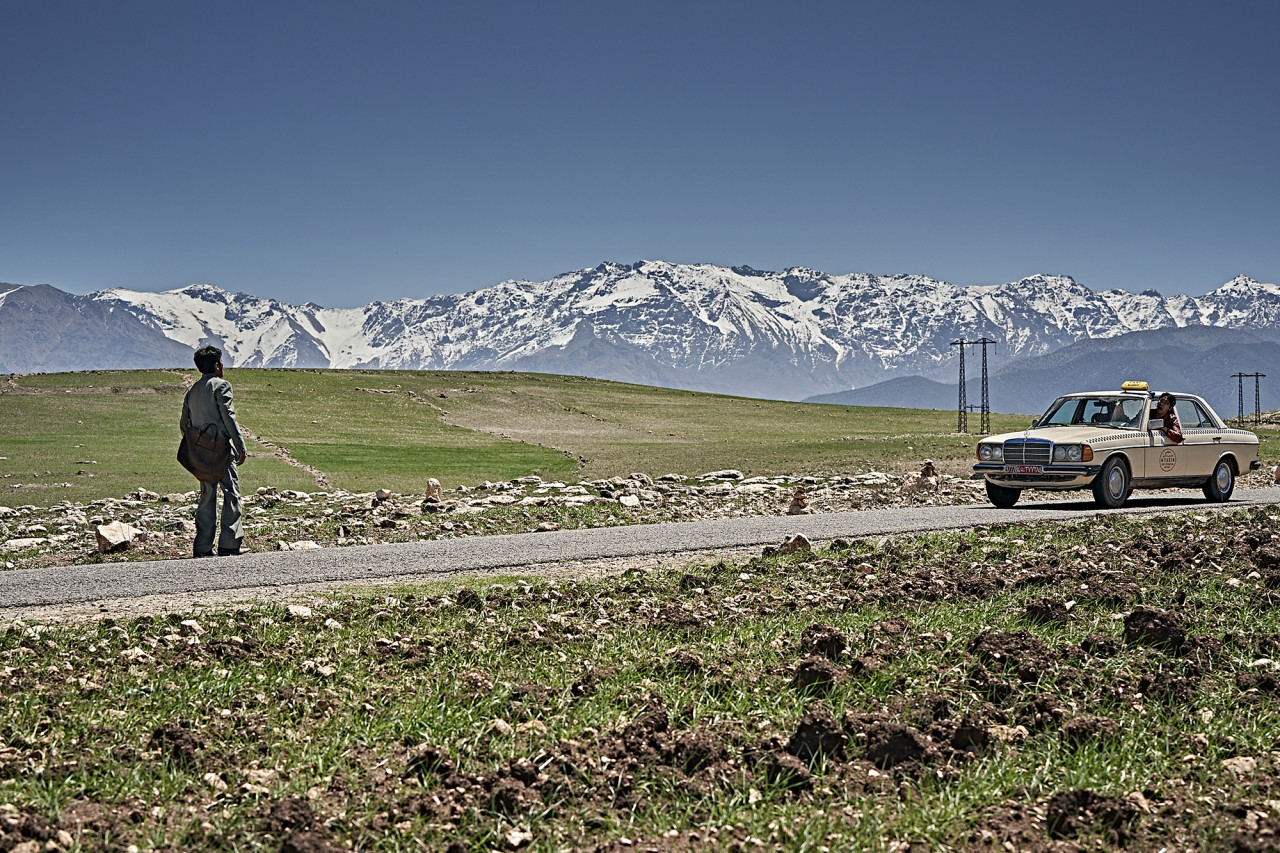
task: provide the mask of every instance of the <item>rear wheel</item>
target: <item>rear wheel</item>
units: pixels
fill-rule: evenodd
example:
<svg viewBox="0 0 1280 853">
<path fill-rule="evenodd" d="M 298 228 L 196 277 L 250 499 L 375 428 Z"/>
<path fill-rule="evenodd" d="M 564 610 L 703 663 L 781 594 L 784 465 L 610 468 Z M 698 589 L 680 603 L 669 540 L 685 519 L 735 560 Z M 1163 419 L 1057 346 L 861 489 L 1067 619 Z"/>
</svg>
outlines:
<svg viewBox="0 0 1280 853">
<path fill-rule="evenodd" d="M 1216 464 L 1212 477 L 1203 485 L 1203 493 L 1208 500 L 1215 502 L 1227 502 L 1233 493 L 1235 482 L 1235 473 L 1234 468 L 1229 460 L 1223 459 Z"/>
<path fill-rule="evenodd" d="M 986 487 L 987 494 L 991 503 L 997 507 L 1002 508 L 1007 508 L 1011 507 L 1016 503 L 1020 496 L 1021 490 L 996 485 L 987 480 Z"/>
<path fill-rule="evenodd" d="M 1108 508 L 1119 508 L 1125 503 L 1131 491 L 1131 479 L 1129 469 L 1124 459 L 1119 456 L 1113 456 L 1105 462 L 1100 473 L 1093 483 L 1092 489 L 1097 503 Z"/>
</svg>

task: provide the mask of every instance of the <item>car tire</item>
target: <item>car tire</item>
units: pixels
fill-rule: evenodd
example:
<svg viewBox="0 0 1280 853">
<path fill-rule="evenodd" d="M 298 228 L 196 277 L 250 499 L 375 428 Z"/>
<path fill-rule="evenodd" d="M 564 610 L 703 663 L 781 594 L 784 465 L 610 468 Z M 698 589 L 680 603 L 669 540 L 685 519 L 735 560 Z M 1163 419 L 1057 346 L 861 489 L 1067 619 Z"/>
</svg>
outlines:
<svg viewBox="0 0 1280 853">
<path fill-rule="evenodd" d="M 1130 494 L 1132 487 L 1132 481 L 1127 463 L 1122 456 L 1112 456 L 1104 464 L 1092 487 L 1096 502 L 1103 507 L 1116 508 L 1123 506 Z"/>
<path fill-rule="evenodd" d="M 1221 503 L 1229 501 L 1234 490 L 1236 476 L 1234 467 L 1229 460 L 1223 459 L 1218 461 L 1212 476 L 1204 483 L 1203 492 L 1206 498 L 1213 502 Z"/>
<path fill-rule="evenodd" d="M 1010 508 L 1016 503 L 1020 496 L 1022 490 L 1000 486 L 987 481 L 986 484 L 986 489 L 989 500 L 993 505 L 999 508 Z"/>
</svg>

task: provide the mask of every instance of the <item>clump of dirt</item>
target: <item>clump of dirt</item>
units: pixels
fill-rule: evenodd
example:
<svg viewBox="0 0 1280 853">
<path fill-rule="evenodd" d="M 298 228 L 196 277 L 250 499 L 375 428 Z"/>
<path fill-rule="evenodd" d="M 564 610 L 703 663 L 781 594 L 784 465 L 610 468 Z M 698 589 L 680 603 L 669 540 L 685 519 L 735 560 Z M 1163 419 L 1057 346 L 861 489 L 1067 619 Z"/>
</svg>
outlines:
<svg viewBox="0 0 1280 853">
<path fill-rule="evenodd" d="M 806 714 L 800 721 L 786 747 L 787 752 L 806 762 L 812 763 L 823 756 L 839 757 L 843 755 L 847 739 L 840 725 L 824 710 L 819 709 Z"/>
<path fill-rule="evenodd" d="M 1264 694 L 1280 697 L 1280 676 L 1274 673 L 1266 672 L 1246 672 L 1237 674 L 1236 683 L 1239 688 L 1247 691 L 1254 690 Z"/>
<path fill-rule="evenodd" d="M 1120 644 L 1113 638 L 1105 634 L 1095 633 L 1087 636 L 1080 642 L 1080 648 L 1086 653 L 1097 657 L 1106 658 L 1114 657 L 1120 650 Z"/>
<path fill-rule="evenodd" d="M 1280 821 L 1264 813 L 1259 818 L 1257 812 L 1251 815 L 1246 813 L 1245 826 L 1234 833 L 1230 838 L 1231 848 L 1234 853 L 1280 853 Z"/>
<path fill-rule="evenodd" d="M 455 766 L 448 753 L 445 749 L 430 744 L 419 744 L 410 748 L 406 760 L 406 775 L 420 777 L 429 774 L 442 778 L 449 776 L 455 771 Z"/>
<path fill-rule="evenodd" d="M 681 649 L 673 652 L 663 668 L 668 673 L 689 674 L 703 671 L 704 663 L 699 656 L 691 652 Z"/>
<path fill-rule="evenodd" d="M 825 695 L 837 684 L 846 677 L 846 671 L 826 658 L 818 656 L 812 656 L 804 659 L 799 663 L 791 683 L 795 689 L 815 695 Z"/>
<path fill-rule="evenodd" d="M 1187 637 L 1187 629 L 1182 617 L 1174 613 L 1147 606 L 1139 606 L 1124 617 L 1124 638 L 1126 643 L 1151 647 L 1170 652 L 1176 652 L 1181 648 Z"/>
<path fill-rule="evenodd" d="M 184 722 L 173 722 L 163 724 L 154 731 L 149 741 L 149 748 L 157 749 L 177 763 L 194 770 L 199 767 L 200 755 L 206 745 L 203 739 Z"/>
<path fill-rule="evenodd" d="M 1146 673 L 1140 676 L 1135 690 L 1150 700 L 1167 704 L 1184 704 L 1191 701 L 1197 688 L 1196 681 L 1167 670 L 1162 670 L 1155 673 Z"/>
<path fill-rule="evenodd" d="M 1108 740 L 1116 736 L 1120 730 L 1120 726 L 1116 721 L 1109 718 L 1086 715 L 1082 715 L 1068 719 L 1062 728 L 1062 738 L 1069 746 L 1078 746 L 1091 742 L 1098 742 Z"/>
<path fill-rule="evenodd" d="M 813 775 L 806 765 L 795 756 L 784 752 L 769 752 L 763 761 L 763 775 L 769 783 L 791 791 L 800 791 L 809 789 L 812 785 Z"/>
<path fill-rule="evenodd" d="M 965 717 L 956 726 L 949 739 L 949 743 L 952 749 L 964 752 L 979 752 L 990 744 L 990 736 L 986 726 L 979 721 L 969 717 Z"/>
<path fill-rule="evenodd" d="M 1070 838 L 1082 834 L 1102 831 L 1112 836 L 1116 843 L 1124 843 L 1138 814 L 1138 809 L 1134 804 L 1124 799 L 1106 796 L 1084 789 L 1056 793 L 1049 801 L 1046 810 L 1046 825 L 1051 838 Z"/>
<path fill-rule="evenodd" d="M 346 848 L 333 843 L 325 833 L 317 831 L 295 831 L 288 834 L 281 843 L 280 853 L 347 853 Z"/>
<path fill-rule="evenodd" d="M 277 834 L 291 830 L 307 830 L 315 828 L 318 824 L 317 818 L 308 801 L 301 798 L 291 797 L 272 803 L 262 821 L 262 827 L 267 833 Z"/>
<path fill-rule="evenodd" d="M 922 762 L 935 755 L 937 751 L 924 735 L 914 728 L 891 722 L 879 722 L 868 728 L 865 755 L 868 760 L 883 768 L 892 767 L 908 761 L 918 761 Z"/>
<path fill-rule="evenodd" d="M 839 659 L 849 647 L 848 638 L 843 632 L 832 626 L 820 623 L 816 623 L 804 629 L 801 638 L 802 646 L 813 655 L 819 655 L 834 661 Z"/>
<path fill-rule="evenodd" d="M 1021 680 L 1027 682 L 1037 681 L 1043 672 L 1051 667 L 1050 653 L 1048 647 L 1028 631 L 1023 630 L 1015 632 L 990 631 L 979 634 L 969 643 L 969 651 L 983 661 L 1008 669 L 1016 670 Z"/>
<path fill-rule="evenodd" d="M 584 697 L 594 695 L 598 690 L 601 682 L 616 675 L 617 671 L 616 667 L 609 666 L 605 667 L 589 667 L 570 687 L 570 694 L 575 697 Z"/>
<path fill-rule="evenodd" d="M 56 836 L 57 828 L 41 815 L 6 815 L 0 825 L 0 848 L 13 851 L 23 845 L 32 850 L 43 850 Z"/>
<path fill-rule="evenodd" d="M 1027 602 L 1024 608 L 1024 615 L 1029 621 L 1039 624 L 1049 624 L 1064 623 L 1070 619 L 1071 607 L 1063 600 L 1051 598 L 1038 598 Z"/>
<path fill-rule="evenodd" d="M 1052 694 L 1046 693 L 1037 693 L 1029 698 L 1018 710 L 1018 719 L 1030 729 L 1039 729 L 1057 725 L 1066 715 L 1068 710 L 1060 699 Z"/>
<path fill-rule="evenodd" d="M 666 605 L 659 610 L 652 620 L 652 625 L 685 631 L 693 631 L 705 627 L 705 620 L 697 614 L 675 605 Z"/>
<path fill-rule="evenodd" d="M 690 775 L 725 760 L 727 753 L 725 745 L 720 738 L 710 732 L 684 732 L 676 737 L 674 753 L 677 763 L 685 773 Z"/>
<path fill-rule="evenodd" d="M 517 778 L 505 777 L 495 781 L 490 792 L 490 799 L 493 810 L 504 815 L 511 815 L 524 810 L 534 798 L 525 783 Z"/>
</svg>

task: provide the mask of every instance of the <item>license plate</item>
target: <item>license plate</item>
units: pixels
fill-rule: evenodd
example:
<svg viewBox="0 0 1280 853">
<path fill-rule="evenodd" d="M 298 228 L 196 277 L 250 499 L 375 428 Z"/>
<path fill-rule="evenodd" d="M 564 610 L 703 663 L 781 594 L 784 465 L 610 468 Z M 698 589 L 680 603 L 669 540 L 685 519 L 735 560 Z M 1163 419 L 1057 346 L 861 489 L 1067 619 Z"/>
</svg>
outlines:
<svg viewBox="0 0 1280 853">
<path fill-rule="evenodd" d="M 1038 475 L 1043 474 L 1043 465 L 1004 465 L 1004 473 L 1018 475 Z"/>
</svg>

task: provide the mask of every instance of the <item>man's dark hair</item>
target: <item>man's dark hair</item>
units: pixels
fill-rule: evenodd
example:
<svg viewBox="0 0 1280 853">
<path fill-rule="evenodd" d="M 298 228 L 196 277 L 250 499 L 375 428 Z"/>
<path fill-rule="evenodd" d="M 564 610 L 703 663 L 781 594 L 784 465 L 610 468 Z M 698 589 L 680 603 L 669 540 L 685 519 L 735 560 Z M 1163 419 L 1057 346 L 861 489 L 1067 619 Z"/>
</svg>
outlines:
<svg viewBox="0 0 1280 853">
<path fill-rule="evenodd" d="M 215 372 L 215 368 L 221 359 L 222 351 L 212 345 L 208 345 L 197 350 L 194 355 L 194 360 L 195 364 L 202 374 L 206 374 Z"/>
<path fill-rule="evenodd" d="M 1169 406 L 1174 407 L 1177 401 L 1175 396 L 1170 392 L 1163 392 L 1158 399 L 1158 402 L 1163 403 L 1167 400 Z"/>
</svg>

